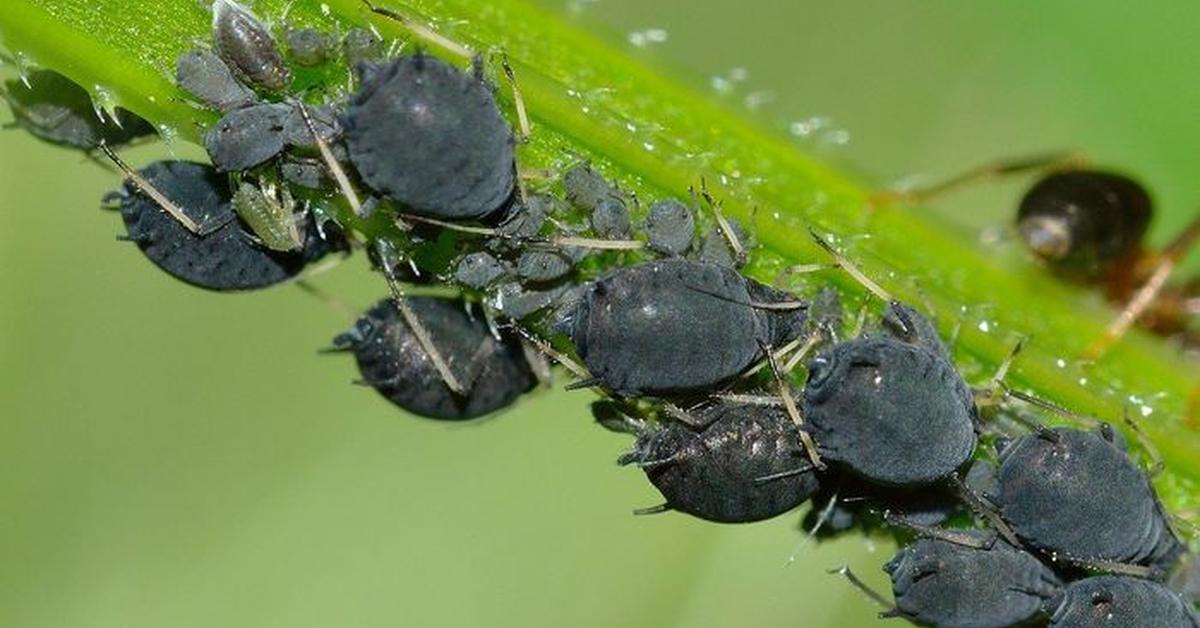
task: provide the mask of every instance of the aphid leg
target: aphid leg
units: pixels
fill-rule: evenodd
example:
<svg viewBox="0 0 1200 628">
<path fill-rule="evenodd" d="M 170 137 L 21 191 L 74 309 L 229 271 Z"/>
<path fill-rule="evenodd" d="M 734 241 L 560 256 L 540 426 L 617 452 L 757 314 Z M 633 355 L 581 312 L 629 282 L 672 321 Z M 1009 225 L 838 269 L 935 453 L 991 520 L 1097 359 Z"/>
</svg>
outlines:
<svg viewBox="0 0 1200 628">
<path fill-rule="evenodd" d="M 1158 579 L 1162 576 L 1160 568 L 1141 565 L 1096 559 L 1078 558 L 1059 553 L 1048 556 L 1052 561 L 1065 563 L 1087 569 L 1140 578 L 1153 579 Z"/>
<path fill-rule="evenodd" d="M 820 456 L 817 447 L 810 434 L 804 428 L 804 420 L 794 400 L 790 387 L 786 381 L 784 375 L 780 370 L 771 348 L 760 341 L 760 346 L 767 357 L 769 365 L 776 383 L 778 393 L 782 400 L 789 416 L 795 424 L 803 446 L 808 456 L 815 467 L 823 472 L 827 467 Z"/>
<path fill-rule="evenodd" d="M 564 388 L 571 390 L 593 386 L 600 382 L 597 378 L 593 378 L 584 366 L 568 356 L 554 348 L 548 341 L 537 336 L 514 321 L 508 323 L 521 337 L 530 343 L 541 352 L 560 364 L 579 379 Z"/>
<path fill-rule="evenodd" d="M 886 598 L 869 586 L 855 575 L 848 565 L 827 571 L 831 574 L 843 576 L 855 587 L 882 608 L 887 609 L 881 617 L 887 614 L 898 612 L 892 603 L 888 602 Z"/>
<path fill-rule="evenodd" d="M 659 514 L 673 510 L 673 507 L 666 503 L 664 503 L 659 505 L 650 507 L 636 509 L 632 511 L 634 515 L 638 516 Z"/>
<path fill-rule="evenodd" d="M 977 493 L 963 481 L 957 472 L 953 472 L 950 477 L 951 484 L 971 509 L 985 518 L 1004 540 L 1015 547 L 1023 547 L 1010 526 L 1004 520 L 996 508 Z"/>
<path fill-rule="evenodd" d="M 799 337 L 792 340 L 778 348 L 773 350 L 774 356 L 776 360 L 783 360 L 787 355 L 801 346 L 805 339 Z M 765 357 L 741 375 L 743 379 L 751 377 L 767 365 L 767 360 Z M 791 369 L 783 368 L 783 373 L 789 373 Z"/>
<path fill-rule="evenodd" d="M 105 142 L 101 141 L 99 148 L 134 184 L 141 192 L 151 198 L 158 206 L 192 234 L 202 236 L 220 227 L 221 225 L 210 226 L 206 224 L 207 229 L 204 229 L 187 215 L 180 207 L 164 195 L 147 180 L 125 163 Z"/>
<path fill-rule="evenodd" d="M 810 227 L 809 231 L 810 235 L 819 246 L 832 256 L 837 264 L 862 286 L 882 300 L 889 303 L 895 300 L 892 296 L 864 273 L 860 269 L 841 253 L 836 250 L 831 244 Z"/>
<path fill-rule="evenodd" d="M 875 193 L 868 198 L 867 207 L 871 209 L 896 203 L 918 204 L 953 190 L 982 180 L 1034 171 L 1046 171 L 1081 168 L 1091 161 L 1081 153 L 1064 151 L 1026 157 L 1003 159 L 981 165 L 938 182 L 925 186 L 906 189 L 893 189 Z"/>
<path fill-rule="evenodd" d="M 718 226 L 733 252 L 736 265 L 740 266 L 746 262 L 747 254 L 744 245 L 722 212 L 721 203 L 715 200 L 708 190 L 706 180 L 701 177 L 700 190 L 701 196 L 713 214 Z"/>
<path fill-rule="evenodd" d="M 663 402 L 662 406 L 665 413 L 673 419 L 696 428 L 702 428 L 709 424 L 696 418 L 692 414 L 675 404 L 670 402 Z"/>
<path fill-rule="evenodd" d="M 552 236 L 545 238 L 522 238 L 503 233 L 494 228 L 459 224 L 452 222 L 427 217 L 408 214 L 398 214 L 403 220 L 437 226 L 453 231 L 477 235 L 510 239 L 529 244 L 547 244 L 555 246 L 575 246 L 587 248 L 610 250 L 638 250 L 645 247 L 645 243 L 637 240 L 611 240 L 566 236 Z"/>
<path fill-rule="evenodd" d="M 448 388 L 457 395 L 465 395 L 467 391 L 453 372 L 430 336 L 427 330 L 409 304 L 402 287 L 394 271 L 393 265 L 397 256 L 386 241 L 379 239 L 377 249 L 382 269 L 397 308 L 424 351 Z"/>
<path fill-rule="evenodd" d="M 357 313 L 344 302 L 325 291 L 319 288 L 305 279 L 298 279 L 294 283 L 300 290 L 321 302 L 331 309 L 337 312 L 349 320 L 354 321 Z"/>
<path fill-rule="evenodd" d="M 784 288 L 789 285 L 793 276 L 801 274 L 808 274 L 830 269 L 837 268 L 838 264 L 818 263 L 795 265 L 785 268 L 777 273 L 773 283 L 776 288 Z"/>
<path fill-rule="evenodd" d="M 782 369 L 784 373 L 791 373 L 798 364 L 808 355 L 821 339 L 822 333 L 815 333 L 810 335 L 804 344 L 793 354 L 787 360 Z"/>
<path fill-rule="evenodd" d="M 1016 344 L 999 366 L 985 387 L 974 389 L 973 394 L 976 404 L 980 406 L 994 406 L 999 404 L 1007 398 L 1008 389 L 1003 385 L 1012 364 L 1023 348 L 1025 339 L 1021 338 Z"/>
<path fill-rule="evenodd" d="M 808 465 L 766 475 L 754 478 L 754 483 L 757 485 L 767 484 L 778 480 L 796 476 L 811 472 L 815 469 L 815 465 Z"/>
<path fill-rule="evenodd" d="M 924 525 L 909 520 L 901 516 L 892 513 L 888 510 L 884 510 L 882 516 L 885 522 L 892 526 L 903 528 L 921 536 L 940 540 L 966 547 L 977 549 L 990 549 L 994 544 L 996 539 L 995 535 L 979 537 L 956 530 Z"/>
<path fill-rule="evenodd" d="M 1200 216 L 1191 222 L 1163 251 L 1157 255 L 1153 271 L 1142 287 L 1137 290 L 1119 314 L 1107 328 L 1103 335 L 1086 348 L 1083 355 L 1084 359 L 1095 360 L 1101 356 L 1128 331 L 1131 326 L 1154 304 L 1167 280 L 1183 258 L 1193 247 L 1200 238 Z"/>
<path fill-rule="evenodd" d="M 528 340 L 522 337 L 519 341 L 523 356 L 538 381 L 539 386 L 546 387 L 551 387 L 553 383 L 553 377 L 550 363 L 542 352 Z"/>
<path fill-rule="evenodd" d="M 407 30 L 417 37 L 427 42 L 465 59 L 472 59 L 476 55 L 470 48 L 463 44 L 438 33 L 428 26 L 388 8 L 377 6 L 368 0 L 362 0 L 370 11 L 398 22 Z"/>
<path fill-rule="evenodd" d="M 1001 383 L 1005 399 L 1016 399 L 1022 401 L 1042 410 L 1050 412 L 1073 420 L 1092 428 L 1099 428 L 1103 422 L 1096 418 L 1076 412 L 1054 403 L 1009 387 Z M 1039 424 L 1031 424 L 1027 422 L 1036 432 L 1054 434 Z"/>
<path fill-rule="evenodd" d="M 1150 465 L 1147 471 L 1148 476 L 1153 479 L 1162 473 L 1165 467 L 1165 464 L 1157 448 L 1141 428 L 1138 423 L 1128 412 L 1128 406 L 1123 409 L 1123 419 L 1133 433 L 1138 442 L 1150 460 Z"/>
<path fill-rule="evenodd" d="M 772 395 L 758 395 L 734 393 L 721 393 L 713 396 L 716 399 L 727 402 L 748 405 L 752 405 L 774 407 L 779 407 L 783 405 L 783 400 L 776 396 Z"/>
<path fill-rule="evenodd" d="M 327 144 L 317 130 L 306 105 L 298 100 L 293 102 L 293 106 L 297 108 L 318 149 L 324 163 L 337 184 L 339 189 L 350 205 L 354 214 L 360 218 L 365 218 L 363 206 L 357 194 L 354 190 L 345 171 L 334 157 Z"/>
</svg>

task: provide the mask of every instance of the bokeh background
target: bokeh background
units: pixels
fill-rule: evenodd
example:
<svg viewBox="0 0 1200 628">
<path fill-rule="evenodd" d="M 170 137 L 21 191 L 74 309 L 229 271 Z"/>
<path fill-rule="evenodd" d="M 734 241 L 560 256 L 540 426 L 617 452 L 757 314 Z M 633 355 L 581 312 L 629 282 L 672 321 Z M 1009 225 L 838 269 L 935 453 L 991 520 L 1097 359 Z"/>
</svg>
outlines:
<svg viewBox="0 0 1200 628">
<path fill-rule="evenodd" d="M 0 627 L 572 626 L 862 626 L 876 610 L 825 570 L 847 562 L 879 584 L 878 566 L 891 554 L 886 542 L 856 537 L 803 549 L 787 564 L 801 538 L 795 513 L 763 524 L 722 527 L 671 514 L 634 518 L 628 510 L 659 501 L 641 474 L 612 464 L 628 441 L 590 425 L 585 393 L 541 392 L 500 416 L 469 426 L 447 426 L 404 416 L 369 390 L 354 387 L 352 360 L 315 354 L 349 321 L 293 287 L 236 296 L 205 294 L 173 281 L 143 261 L 132 245 L 115 242 L 120 219 L 97 209 L 98 200 L 119 178 L 87 160 L 10 131 L 0 139 Z M 540 0 L 545 6 L 795 141 L 879 185 L 914 175 L 933 178 L 988 159 L 1064 147 L 1084 149 L 1104 164 L 1136 173 L 1153 190 L 1162 210 L 1151 235 L 1160 243 L 1195 212 L 1198 201 L 1200 7 L 1186 3 L 1006 2 L 692 0 Z M 1021 183 L 978 186 L 944 200 L 931 210 L 969 239 L 1007 219 Z M 356 308 L 380 298 L 384 286 L 355 259 L 316 280 Z M 161 146 L 131 151 L 135 164 L 163 155 Z"/>
</svg>

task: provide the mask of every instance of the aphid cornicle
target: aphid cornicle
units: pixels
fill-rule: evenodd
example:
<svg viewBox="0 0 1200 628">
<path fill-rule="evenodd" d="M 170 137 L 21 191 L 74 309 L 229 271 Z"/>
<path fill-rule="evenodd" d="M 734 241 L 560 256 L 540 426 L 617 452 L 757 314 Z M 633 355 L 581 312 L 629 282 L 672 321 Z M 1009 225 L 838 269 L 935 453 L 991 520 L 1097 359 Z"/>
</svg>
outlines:
<svg viewBox="0 0 1200 628">
<path fill-rule="evenodd" d="M 620 459 L 621 464 L 639 465 L 665 499 L 667 508 L 715 522 L 740 523 L 764 520 L 798 507 L 820 488 L 820 480 L 804 449 L 799 430 L 783 407 L 719 401 L 687 411 L 696 422 L 695 426 L 674 420 L 641 433 L 631 452 Z"/>
<path fill-rule="evenodd" d="M 17 124 L 35 136 L 50 143 L 87 150 L 95 149 L 102 141 L 110 146 L 117 146 L 141 137 L 155 134 L 156 130 L 147 121 L 124 109 L 115 109 L 116 120 L 104 121 L 87 91 L 61 74 L 48 70 L 37 70 L 26 75 L 28 86 L 20 80 L 7 81 L 2 95 L 12 111 Z"/>
<path fill-rule="evenodd" d="M 343 122 L 349 158 L 366 184 L 404 206 L 413 214 L 448 220 L 478 219 L 490 216 L 505 208 L 514 194 L 516 180 L 513 133 L 502 116 L 489 87 L 482 80 L 433 57 L 419 54 L 395 58 L 382 64 L 365 68 L 360 87 L 351 97 Z"/>
<path fill-rule="evenodd" d="M 764 358 L 763 346 L 781 346 L 800 334 L 806 317 L 803 305 L 788 295 L 745 277 L 728 267 L 680 259 L 665 259 L 614 270 L 587 285 L 580 300 L 555 329 L 569 336 L 596 383 L 624 397 L 689 393 L 720 386 Z M 796 304 L 786 308 L 771 308 L 783 302 Z"/>
<path fill-rule="evenodd" d="M 466 387 L 465 395 L 457 395 L 450 390 L 415 335 L 401 318 L 395 302 L 389 298 L 381 301 L 362 316 L 352 329 L 334 339 L 334 347 L 353 351 L 363 380 L 391 402 L 418 415 L 441 420 L 460 420 L 478 417 L 505 407 L 534 385 L 535 379 L 517 342 L 508 336 L 499 339 L 493 335 L 481 313 L 469 314 L 463 300 L 428 297 L 409 297 L 407 301 L 449 367 Z"/>
<path fill-rule="evenodd" d="M 213 14 L 212 24 L 214 47 L 223 60 L 244 83 L 270 91 L 280 91 L 288 86 L 292 79 L 291 71 L 284 62 L 276 42 L 265 25 L 246 7 L 232 0 L 214 0 L 212 8 Z"/>
<path fill-rule="evenodd" d="M 848 340 L 826 349 L 809 363 L 809 375 L 805 390 L 805 421 L 823 456 L 870 482 L 886 486 L 915 487 L 942 482 L 971 458 L 977 442 L 977 414 L 972 392 L 955 369 L 931 322 L 910 307 L 892 300 L 886 308 L 883 334 Z"/>
<path fill-rule="evenodd" d="M 1084 431 L 1066 428 L 1054 428 L 1026 435 L 1001 447 L 997 481 L 998 493 L 988 496 L 1013 531 L 1027 546 L 1071 559 L 1161 566 L 1174 560 L 1183 549 L 1172 532 L 1147 477 L 1116 443 L 1114 431 L 1106 427 L 1098 431 Z"/>
<path fill-rule="evenodd" d="M 921 538 L 900 550 L 884 567 L 892 582 L 895 610 L 891 614 L 901 616 L 921 625 L 942 628 L 980 628 L 1029 625 L 1041 615 L 1044 604 L 1060 590 L 1061 582 L 1055 573 L 1030 554 L 997 539 L 990 547 L 970 547 L 945 540 Z M 984 533 L 967 532 L 971 538 L 984 542 Z"/>
<path fill-rule="evenodd" d="M 1049 627 L 1057 628 L 1200 628 L 1200 617 L 1193 606 L 1158 582 L 1125 576 L 1094 576 L 1071 583 L 1046 605 L 1050 615 Z"/>
<path fill-rule="evenodd" d="M 262 288 L 294 278 L 310 263 L 330 252 L 335 247 L 321 238 L 314 227 L 306 232 L 303 249 L 293 253 L 274 252 L 255 244 L 242 227 L 231 206 L 231 197 L 225 177 L 210 166 L 184 161 L 155 162 L 139 172 L 140 176 L 196 223 L 213 226 L 200 235 L 191 232 L 130 181 L 110 199 L 117 201 L 127 229 L 127 235 L 152 262 L 171 275 L 195 286 L 218 291 L 236 291 Z"/>
</svg>

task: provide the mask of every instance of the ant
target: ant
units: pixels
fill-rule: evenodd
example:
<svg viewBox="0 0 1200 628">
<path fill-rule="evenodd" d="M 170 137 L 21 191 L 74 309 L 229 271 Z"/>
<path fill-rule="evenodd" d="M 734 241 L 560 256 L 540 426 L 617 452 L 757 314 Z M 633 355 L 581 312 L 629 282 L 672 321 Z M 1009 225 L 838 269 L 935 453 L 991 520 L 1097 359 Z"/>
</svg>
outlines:
<svg viewBox="0 0 1200 628">
<path fill-rule="evenodd" d="M 1085 359 L 1098 359 L 1137 322 L 1153 332 L 1166 336 L 1182 335 L 1185 345 L 1200 343 L 1200 338 L 1187 333 L 1190 316 L 1200 311 L 1200 283 L 1194 281 L 1167 288 L 1167 280 L 1200 236 L 1200 217 L 1195 218 L 1162 250 L 1152 250 L 1145 245 L 1144 238 L 1154 211 L 1150 195 L 1140 183 L 1126 176 L 1091 167 L 1087 159 L 1075 153 L 1057 153 L 1023 158 L 998 160 L 971 169 L 932 185 L 903 191 L 887 191 L 873 196 L 870 203 L 872 207 L 889 202 L 919 203 L 978 180 L 1037 171 L 1042 175 L 1025 193 L 1018 206 L 1014 223 L 1024 245 L 1056 274 L 1074 282 L 1100 287 L 1110 302 L 1123 305 L 1121 312 L 1084 352 Z"/>
</svg>

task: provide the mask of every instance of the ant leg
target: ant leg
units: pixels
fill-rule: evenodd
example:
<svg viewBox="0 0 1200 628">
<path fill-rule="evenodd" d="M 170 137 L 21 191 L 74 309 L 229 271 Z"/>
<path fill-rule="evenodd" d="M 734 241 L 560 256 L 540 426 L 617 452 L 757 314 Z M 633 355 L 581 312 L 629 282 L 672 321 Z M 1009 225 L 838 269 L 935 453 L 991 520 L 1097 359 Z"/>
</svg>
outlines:
<svg viewBox="0 0 1200 628">
<path fill-rule="evenodd" d="M 99 148 L 134 184 L 141 192 L 151 198 L 158 206 L 192 234 L 198 236 L 204 236 L 212 230 L 204 230 L 179 207 L 121 159 L 105 142 L 101 141 Z"/>
<path fill-rule="evenodd" d="M 381 239 L 377 245 L 381 266 L 387 283 L 392 293 L 394 303 L 423 350 L 430 359 L 446 386 L 454 393 L 461 396 L 467 392 L 433 341 L 427 330 L 409 304 L 393 268 L 396 255 L 387 242 Z"/>
<path fill-rule="evenodd" d="M 890 617 L 894 613 L 899 612 L 892 603 L 888 602 L 885 597 L 870 587 L 853 573 L 847 564 L 842 566 L 828 571 L 829 574 L 840 575 L 846 578 L 850 583 L 878 605 L 887 610 L 881 616 L 885 615 Z"/>
<path fill-rule="evenodd" d="M 1025 157 L 1002 159 L 975 167 L 930 185 L 908 189 L 890 189 L 872 195 L 868 200 L 868 207 L 873 208 L 895 203 L 916 204 L 924 202 L 958 188 L 983 180 L 1035 171 L 1048 171 L 1077 169 L 1086 166 L 1090 161 L 1086 156 L 1076 152 L 1056 152 Z"/>
<path fill-rule="evenodd" d="M 445 36 L 409 17 L 388 8 L 378 6 L 367 0 L 362 1 L 371 12 L 398 22 L 407 30 L 417 37 L 427 42 L 465 59 L 472 59 L 476 55 L 468 46 Z"/>
<path fill-rule="evenodd" d="M 1142 287 L 1137 290 L 1115 320 L 1108 326 L 1103 335 L 1091 344 L 1084 352 L 1084 358 L 1094 360 L 1103 355 L 1112 344 L 1119 340 L 1156 300 L 1164 285 L 1179 263 L 1200 238 L 1200 218 L 1196 218 L 1160 253 L 1156 257 L 1156 263 L 1153 271 Z"/>
</svg>

